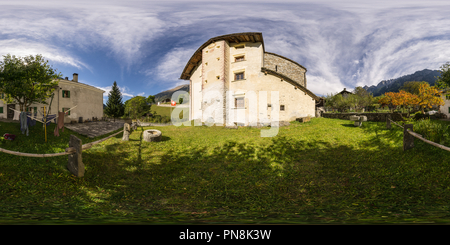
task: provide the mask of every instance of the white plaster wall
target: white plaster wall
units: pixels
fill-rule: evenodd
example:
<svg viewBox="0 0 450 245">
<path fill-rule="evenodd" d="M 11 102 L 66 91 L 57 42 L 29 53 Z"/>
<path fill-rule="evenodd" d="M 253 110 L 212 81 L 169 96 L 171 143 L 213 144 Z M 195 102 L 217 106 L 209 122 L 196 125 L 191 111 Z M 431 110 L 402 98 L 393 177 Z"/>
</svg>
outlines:
<svg viewBox="0 0 450 245">
<path fill-rule="evenodd" d="M 191 91 L 192 95 L 191 114 L 192 119 L 201 119 L 202 117 L 201 103 L 202 101 L 202 75 L 201 62 L 195 69 L 192 75 L 191 76 Z"/>
<path fill-rule="evenodd" d="M 447 101 L 446 96 L 447 95 L 443 94 L 441 96 L 442 100 L 443 98 L 444 104 L 443 106 L 440 106 L 440 112 L 445 114 L 446 116 L 447 114 L 447 118 L 450 118 L 449 107 L 450 109 L 450 100 L 448 100 Z"/>
</svg>

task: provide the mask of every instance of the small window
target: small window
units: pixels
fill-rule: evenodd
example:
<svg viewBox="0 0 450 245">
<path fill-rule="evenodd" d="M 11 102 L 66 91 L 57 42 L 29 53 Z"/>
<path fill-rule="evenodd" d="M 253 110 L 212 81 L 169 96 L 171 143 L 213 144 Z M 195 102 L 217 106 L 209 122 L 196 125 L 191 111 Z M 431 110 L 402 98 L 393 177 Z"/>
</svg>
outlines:
<svg viewBox="0 0 450 245">
<path fill-rule="evenodd" d="M 205 80 L 205 83 L 207 83 L 207 80 Z"/>
<path fill-rule="evenodd" d="M 62 97 L 65 98 L 70 98 L 70 91 L 64 90 L 62 92 Z"/>
<path fill-rule="evenodd" d="M 0 113 L 3 113 L 3 107 L 4 106 L 0 107 Z"/>
<path fill-rule="evenodd" d="M 244 72 L 239 72 L 241 73 L 236 73 L 235 76 L 235 80 L 243 80 L 244 78 Z"/>
<path fill-rule="evenodd" d="M 238 108 L 244 108 L 244 97 L 239 97 L 241 98 L 235 98 L 235 107 Z"/>
<path fill-rule="evenodd" d="M 206 61 L 205 65 L 207 66 L 208 64 Z"/>
<path fill-rule="evenodd" d="M 217 60 L 220 60 L 220 57 L 217 57 Z"/>
<path fill-rule="evenodd" d="M 448 110 L 450 114 L 450 106 L 448 109 Z"/>
<path fill-rule="evenodd" d="M 220 76 L 216 76 L 217 79 L 220 79 Z"/>
<path fill-rule="evenodd" d="M 280 105 L 280 111 L 284 111 L 285 110 L 285 106 L 284 105 Z"/>
<path fill-rule="evenodd" d="M 242 61 L 244 61 L 244 56 L 238 56 L 240 57 L 235 57 L 235 62 Z"/>
<path fill-rule="evenodd" d="M 63 110 L 63 112 L 69 111 L 68 112 L 67 116 L 68 115 L 70 115 L 70 111 L 67 110 L 71 109 L 69 108 L 65 108 L 61 109 Z"/>
<path fill-rule="evenodd" d="M 244 47 L 244 45 L 238 45 L 240 46 L 235 46 L 236 49 L 243 49 Z"/>
<path fill-rule="evenodd" d="M 267 108 L 271 107 L 271 104 L 266 105 L 269 107 Z"/>
</svg>

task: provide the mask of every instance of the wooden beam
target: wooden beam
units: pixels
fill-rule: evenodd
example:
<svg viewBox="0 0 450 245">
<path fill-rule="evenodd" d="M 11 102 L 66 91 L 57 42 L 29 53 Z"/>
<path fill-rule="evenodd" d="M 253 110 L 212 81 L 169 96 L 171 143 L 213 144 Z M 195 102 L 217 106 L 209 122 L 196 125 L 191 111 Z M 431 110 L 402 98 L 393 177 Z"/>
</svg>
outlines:
<svg viewBox="0 0 450 245">
<path fill-rule="evenodd" d="M 244 40 L 249 41 L 250 41 L 249 37 L 246 35 L 242 36 L 244 37 Z"/>
<path fill-rule="evenodd" d="M 255 39 L 253 35 L 251 35 L 250 38 L 251 42 L 253 42 L 254 44 L 255 40 Z"/>
</svg>

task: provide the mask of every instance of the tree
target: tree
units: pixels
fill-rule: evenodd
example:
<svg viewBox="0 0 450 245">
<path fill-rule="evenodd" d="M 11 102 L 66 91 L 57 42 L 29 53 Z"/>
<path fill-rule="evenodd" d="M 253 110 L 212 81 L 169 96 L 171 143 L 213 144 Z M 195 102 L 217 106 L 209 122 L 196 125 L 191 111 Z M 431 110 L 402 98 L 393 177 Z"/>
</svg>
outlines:
<svg viewBox="0 0 450 245">
<path fill-rule="evenodd" d="M 422 113 L 424 113 L 424 108 L 427 107 L 431 108 L 433 104 L 434 105 L 444 105 L 444 102 L 440 95 L 440 94 L 439 90 L 435 87 L 428 84 L 422 84 L 419 89 L 419 93 L 418 97 L 417 102 L 421 109 Z"/>
<path fill-rule="evenodd" d="M 350 96 L 353 101 L 354 108 L 357 110 L 360 110 L 365 107 L 371 106 L 373 103 L 374 102 L 373 95 L 366 91 L 364 88 L 360 87 L 356 87 L 353 93 L 354 94 Z"/>
<path fill-rule="evenodd" d="M 23 57 L 18 57 L 9 54 L 2 56 L 4 57 L 3 61 L 0 61 L 0 91 L 6 95 L 4 99 L 6 103 L 11 103 L 15 100 L 20 105 L 20 111 L 23 111 L 33 103 L 38 103 L 47 104 L 46 99 L 50 98 L 53 92 L 58 87 L 58 78 L 63 76 L 61 73 L 56 74 L 56 69 L 53 69 L 52 66 L 48 65 L 48 60 L 44 60 L 43 56 L 39 54 L 35 56 L 31 55 Z"/>
<path fill-rule="evenodd" d="M 136 96 L 125 102 L 125 114 L 130 115 L 132 119 L 137 119 L 150 110 L 150 106 L 147 103 L 148 99 L 142 96 Z"/>
<path fill-rule="evenodd" d="M 424 81 L 418 82 L 420 81 L 411 81 L 409 82 L 405 82 L 401 88 L 398 90 L 402 91 L 401 90 L 408 92 L 412 94 L 418 95 L 419 93 L 419 89 L 422 84 L 428 84 L 428 83 Z"/>
<path fill-rule="evenodd" d="M 152 103 L 156 103 L 155 100 L 155 96 L 153 95 L 149 95 L 147 98 L 147 103 L 152 104 Z"/>
<path fill-rule="evenodd" d="M 436 83 L 436 87 L 440 89 L 449 88 L 450 86 L 450 62 L 447 62 L 441 66 L 441 72 L 440 70 L 441 76 L 439 77 L 437 77 Z"/>
<path fill-rule="evenodd" d="M 124 105 L 122 102 L 122 95 L 117 85 L 116 81 L 114 81 L 111 91 L 109 92 L 108 99 L 107 104 L 106 102 L 105 113 L 106 115 L 114 118 L 114 122 L 116 117 L 120 117 L 124 115 Z"/>
</svg>

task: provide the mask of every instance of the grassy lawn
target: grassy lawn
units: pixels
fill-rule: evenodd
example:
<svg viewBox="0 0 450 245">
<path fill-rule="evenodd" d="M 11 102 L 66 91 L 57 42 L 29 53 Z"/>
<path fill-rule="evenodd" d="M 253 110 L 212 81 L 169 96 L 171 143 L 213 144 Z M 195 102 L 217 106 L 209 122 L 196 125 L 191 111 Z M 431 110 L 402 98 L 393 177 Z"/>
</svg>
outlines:
<svg viewBox="0 0 450 245">
<path fill-rule="evenodd" d="M 171 116 L 172 110 L 173 112 L 174 107 L 166 107 L 154 105 L 151 105 L 151 107 L 150 112 L 153 113 L 153 111 L 156 111 L 157 115 L 166 116 L 170 118 Z M 168 105 L 170 105 L 169 103 Z"/>
<path fill-rule="evenodd" d="M 352 121 L 335 119 L 313 118 L 307 123 L 292 122 L 290 126 L 280 128 L 278 135 L 272 138 L 260 138 L 261 129 L 253 128 L 226 129 L 222 127 L 189 127 L 181 126 L 151 127 L 160 130 L 163 135 L 162 142 L 142 142 L 142 131 L 149 127 L 139 128 L 130 135 L 130 141 L 122 143 L 120 134 L 83 152 L 83 161 L 86 167 L 85 178 L 76 178 L 66 170 L 67 156 L 48 158 L 35 158 L 14 156 L 0 152 L 0 223 L 112 223 L 141 222 L 186 224 L 225 223 L 299 223 L 303 224 L 322 223 L 369 223 L 450 223 L 450 166 L 449 161 L 450 153 L 416 139 L 414 149 L 404 152 L 402 148 L 402 130 L 395 125 L 388 131 L 384 122 L 364 122 L 362 127 L 354 127 Z M 18 135 L 15 141 L 0 141 L 0 148 L 29 153 L 43 153 L 62 152 L 67 147 L 71 131 L 66 128 L 59 138 L 53 136 L 53 124 L 48 129 L 48 143 L 44 143 L 42 127 L 38 125 L 32 129 L 28 137 L 21 134 L 18 124 L 0 123 L 0 135 L 6 132 Z M 104 137 L 91 139 L 75 134 L 84 144 Z"/>
</svg>

